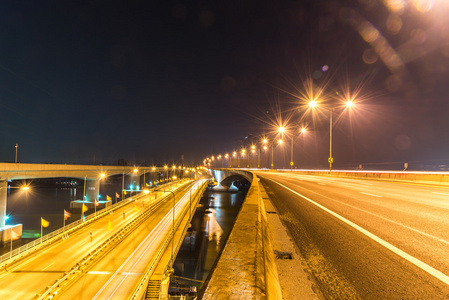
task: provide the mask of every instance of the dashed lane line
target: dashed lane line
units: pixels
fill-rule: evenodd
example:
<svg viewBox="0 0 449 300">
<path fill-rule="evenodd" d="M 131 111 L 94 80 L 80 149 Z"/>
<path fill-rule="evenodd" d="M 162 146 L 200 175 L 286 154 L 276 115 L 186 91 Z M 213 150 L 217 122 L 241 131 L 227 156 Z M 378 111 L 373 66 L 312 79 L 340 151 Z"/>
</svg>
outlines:
<svg viewBox="0 0 449 300">
<path fill-rule="evenodd" d="M 362 194 L 371 196 L 376 197 L 380 197 L 378 198 L 383 197 L 378 195 L 362 192 L 359 192 Z"/>
</svg>

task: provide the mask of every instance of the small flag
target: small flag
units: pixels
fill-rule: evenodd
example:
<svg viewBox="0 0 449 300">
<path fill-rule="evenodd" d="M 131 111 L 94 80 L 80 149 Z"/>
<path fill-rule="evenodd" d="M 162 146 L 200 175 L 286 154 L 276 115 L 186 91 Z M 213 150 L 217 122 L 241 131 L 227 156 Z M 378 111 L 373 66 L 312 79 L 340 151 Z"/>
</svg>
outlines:
<svg viewBox="0 0 449 300">
<path fill-rule="evenodd" d="M 107 195 L 106 197 L 107 201 L 111 201 L 113 199 L 111 197 Z"/>
<path fill-rule="evenodd" d="M 110 230 L 112 230 L 112 224 L 110 218 L 109 220 L 107 229 Z"/>
<path fill-rule="evenodd" d="M 82 206 L 82 211 L 83 213 L 87 211 L 88 209 L 88 208 L 84 203 Z"/>
<path fill-rule="evenodd" d="M 70 216 L 71 218 L 71 213 L 70 213 L 65 210 L 64 211 L 64 219 L 67 220 Z"/>
<path fill-rule="evenodd" d="M 49 225 L 49 221 L 45 220 L 46 219 L 41 218 L 41 223 L 42 227 L 48 227 Z"/>
<path fill-rule="evenodd" d="M 120 198 L 120 196 L 116 191 L 116 198 Z"/>
<path fill-rule="evenodd" d="M 11 230 L 11 236 L 12 240 L 15 240 L 21 237 L 20 235 L 15 232 L 16 231 Z"/>
<path fill-rule="evenodd" d="M 99 201 L 98 203 L 97 199 L 94 199 L 94 202 L 95 206 L 99 206 Z"/>
<path fill-rule="evenodd" d="M 148 183 L 145 183 L 147 187 L 150 186 Z"/>
<path fill-rule="evenodd" d="M 124 195 L 127 195 L 127 192 L 125 191 L 123 191 Z"/>
</svg>

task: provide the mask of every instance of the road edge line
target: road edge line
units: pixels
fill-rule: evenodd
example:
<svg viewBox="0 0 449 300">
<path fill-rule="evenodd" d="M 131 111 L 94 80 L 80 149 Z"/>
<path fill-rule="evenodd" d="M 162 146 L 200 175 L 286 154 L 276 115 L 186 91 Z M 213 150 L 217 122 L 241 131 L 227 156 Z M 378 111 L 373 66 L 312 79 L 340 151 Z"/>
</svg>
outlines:
<svg viewBox="0 0 449 300">
<path fill-rule="evenodd" d="M 437 270 L 429 265 L 414 257 L 372 233 L 349 220 L 327 208 L 320 204 L 305 196 L 274 180 L 266 177 L 265 178 L 279 185 L 304 199 L 325 211 L 365 235 L 391 251 L 399 256 L 403 258 L 424 271 L 429 274 L 438 279 L 447 285 L 449 285 L 449 276 Z"/>
</svg>

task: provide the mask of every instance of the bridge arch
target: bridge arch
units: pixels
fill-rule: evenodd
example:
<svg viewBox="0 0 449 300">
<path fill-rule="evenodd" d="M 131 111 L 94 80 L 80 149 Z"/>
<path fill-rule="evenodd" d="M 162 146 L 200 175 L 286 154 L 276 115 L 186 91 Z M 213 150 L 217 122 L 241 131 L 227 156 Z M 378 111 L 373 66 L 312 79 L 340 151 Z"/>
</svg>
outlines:
<svg viewBox="0 0 449 300">
<path fill-rule="evenodd" d="M 236 191 L 239 189 L 233 183 L 237 181 L 243 179 L 251 183 L 253 178 L 252 173 L 247 171 L 237 170 L 232 170 L 216 169 L 214 170 L 210 170 L 210 173 L 218 183 L 218 185 L 214 187 L 214 190 L 231 191 Z"/>
</svg>

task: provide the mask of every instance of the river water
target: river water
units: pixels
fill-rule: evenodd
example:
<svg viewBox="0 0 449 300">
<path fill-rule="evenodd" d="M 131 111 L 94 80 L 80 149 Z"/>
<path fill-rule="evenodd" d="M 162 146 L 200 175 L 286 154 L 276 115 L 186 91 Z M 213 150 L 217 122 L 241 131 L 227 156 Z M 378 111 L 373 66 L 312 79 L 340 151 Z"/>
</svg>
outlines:
<svg viewBox="0 0 449 300">
<path fill-rule="evenodd" d="M 236 219 L 247 192 L 238 192 L 234 193 L 224 192 L 215 192 L 208 189 L 204 194 L 200 201 L 199 206 L 192 219 L 191 226 L 186 234 L 184 240 L 174 264 L 174 275 L 178 282 L 187 285 L 195 285 L 199 291 L 202 284 L 207 278 L 214 266 L 225 245 Z"/>
</svg>

